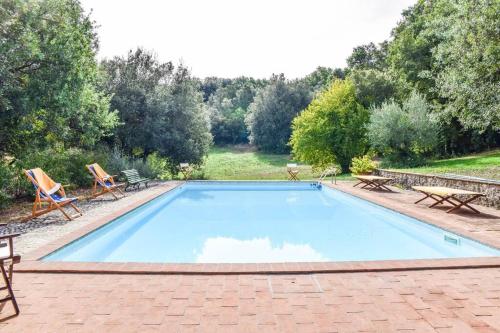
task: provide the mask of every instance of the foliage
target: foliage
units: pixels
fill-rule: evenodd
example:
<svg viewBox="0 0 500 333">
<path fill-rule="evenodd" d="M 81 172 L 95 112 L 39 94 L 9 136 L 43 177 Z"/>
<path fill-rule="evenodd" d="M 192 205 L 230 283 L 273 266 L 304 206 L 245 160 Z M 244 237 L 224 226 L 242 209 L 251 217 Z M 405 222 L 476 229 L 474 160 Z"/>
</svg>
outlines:
<svg viewBox="0 0 500 333">
<path fill-rule="evenodd" d="M 245 123 L 245 117 L 247 113 L 249 105 L 252 103 L 257 90 L 265 86 L 265 81 L 252 79 L 252 78 L 241 77 L 235 79 L 222 81 L 221 86 L 211 93 L 208 99 L 207 103 L 211 124 L 211 132 L 214 138 L 215 144 L 229 144 L 244 143 L 248 142 L 248 132 Z M 209 83 L 214 79 L 206 79 L 204 84 L 210 87 Z M 207 90 L 212 88 L 203 88 Z"/>
<path fill-rule="evenodd" d="M 355 47 L 353 51 L 346 61 L 349 69 L 374 69 L 381 70 L 385 69 L 386 65 L 386 59 L 388 43 L 385 41 L 377 46 L 373 43 L 368 44 Z"/>
<path fill-rule="evenodd" d="M 437 19 L 437 23 L 430 25 L 429 29 L 434 29 L 435 25 L 442 27 L 443 41 L 433 52 L 433 57 L 442 69 L 436 76 L 440 96 L 448 100 L 442 111 L 450 117 L 456 117 L 466 129 L 474 129 L 481 133 L 489 129 L 500 132 L 500 73 L 499 69 L 500 63 L 499 25 L 500 1 L 479 0 L 477 1 L 467 1 L 456 3 L 452 1 L 450 6 L 456 8 L 452 15 Z"/>
<path fill-rule="evenodd" d="M 0 209 L 1 209 L 8 205 L 12 196 L 15 191 L 16 186 L 15 185 L 15 181 L 14 168 L 7 162 L 9 161 L 0 160 Z"/>
<path fill-rule="evenodd" d="M 354 174 L 358 175 L 371 173 L 372 171 L 376 169 L 376 165 L 373 161 L 371 155 L 366 154 L 360 157 L 354 157 L 351 162 L 350 171 Z"/>
<path fill-rule="evenodd" d="M 437 144 L 437 138 L 438 129 L 436 121 L 430 114 L 430 107 L 428 103 L 421 94 L 414 92 L 401 106 L 394 101 L 387 102 L 383 103 L 380 107 L 373 110 L 368 128 L 368 134 L 372 147 L 382 153 L 389 163 L 403 165 L 416 165 L 422 163 L 424 158 L 432 153 Z"/>
<path fill-rule="evenodd" d="M 168 159 L 161 157 L 157 152 L 148 155 L 147 159 L 137 158 L 131 157 L 125 154 L 116 147 L 109 153 L 105 162 L 106 167 L 109 172 L 121 176 L 121 171 L 131 169 L 136 169 L 140 175 L 140 176 L 152 179 L 156 179 L 167 180 L 172 178 L 170 171 L 171 166 Z"/>
<path fill-rule="evenodd" d="M 92 179 L 85 166 L 96 161 L 106 168 L 108 155 L 106 151 L 87 151 L 76 148 L 65 149 L 61 146 L 57 147 L 42 150 L 38 150 L 28 151 L 17 159 L 13 166 L 13 180 L 16 186 L 12 190 L 12 194 L 18 196 L 28 193 L 33 194 L 33 186 L 27 180 L 22 171 L 24 169 L 29 169 L 37 167 L 41 168 L 54 180 L 62 184 L 68 184 L 79 187 L 89 187 L 92 183 Z"/>
<path fill-rule="evenodd" d="M 320 168 L 337 162 L 341 167 L 343 172 L 347 172 L 352 158 L 364 153 L 367 147 L 366 132 L 366 125 L 369 115 L 367 110 L 356 100 L 354 84 L 349 80 L 342 81 L 338 80 L 333 83 L 329 89 L 319 94 L 311 103 L 293 122 L 293 131 L 290 142 L 294 156 L 299 160 Z"/>
<path fill-rule="evenodd" d="M 117 125 L 116 113 L 109 112 L 109 97 L 99 92 L 96 87 L 100 79 L 95 58 L 97 43 L 94 24 L 89 17 L 85 15 L 78 1 L 74 0 L 5 0 L 0 3 L 0 102 L 0 154 L 18 154 L 28 147 L 46 147 L 58 143 L 67 146 L 76 145 L 90 147 L 103 137 L 110 134 L 110 130 Z"/>
<path fill-rule="evenodd" d="M 389 44 L 387 60 L 390 72 L 397 86 L 397 98 L 402 100 L 413 90 L 419 91 L 432 103 L 434 112 L 438 114 L 441 125 L 440 135 L 442 144 L 439 153 L 444 154 L 463 153 L 497 145 L 500 141 L 500 129 L 499 124 L 500 114 L 498 97 L 500 93 L 498 63 L 500 48 L 498 41 L 498 14 L 500 7 L 499 1 L 481 0 L 477 1 L 467 0 L 419 0 L 415 5 L 403 12 L 403 19 L 392 32 L 393 39 Z"/>
<path fill-rule="evenodd" d="M 265 152 L 280 153 L 285 153 L 289 151 L 287 144 L 289 140 L 291 132 L 290 126 L 293 119 L 296 115 L 308 105 L 311 100 L 311 94 L 308 88 L 304 83 L 296 81 L 288 82 L 282 74 L 277 76 L 273 76 L 269 85 L 259 91 L 250 107 L 246 119 L 246 123 L 250 133 L 250 142 L 255 145 L 261 150 Z"/>
<path fill-rule="evenodd" d="M 199 89 L 199 83 L 191 78 L 188 70 L 180 64 L 176 69 L 171 63 L 160 63 L 152 53 L 138 48 L 135 52 L 129 52 L 127 58 L 116 57 L 112 60 L 101 63 L 107 74 L 105 86 L 108 92 L 114 94 L 110 103 L 120 111 L 120 120 L 123 125 L 117 131 L 115 140 L 122 148 L 126 154 L 141 157 L 146 160 L 149 155 L 157 151 L 160 156 L 168 158 L 171 170 L 175 170 L 180 162 L 188 162 L 194 164 L 199 164 L 208 151 L 211 140 L 208 118 Z"/>
<path fill-rule="evenodd" d="M 209 120 L 203 101 L 203 95 L 198 89 L 198 83 L 191 78 L 186 68 L 179 66 L 175 71 L 170 83 L 158 87 L 155 94 L 153 104 L 153 112 L 156 116 L 155 121 L 148 130 L 152 133 L 152 142 L 154 149 L 160 156 L 168 158 L 172 172 L 177 171 L 179 163 L 185 162 L 200 166 L 212 142 L 212 137 L 210 133 Z"/>
<path fill-rule="evenodd" d="M 151 171 L 153 177 L 162 180 L 167 180 L 172 179 L 172 175 L 170 171 L 170 164 L 167 158 L 160 157 L 158 153 L 151 153 L 147 158 L 147 164 Z"/>
<path fill-rule="evenodd" d="M 388 74 L 379 70 L 373 69 L 355 69 L 350 72 L 349 77 L 353 82 L 356 88 L 356 97 L 365 108 L 380 106 L 384 101 L 393 97 L 395 93 L 395 88 Z"/>
<path fill-rule="evenodd" d="M 126 154 L 144 157 L 153 152 L 155 148 L 152 138 L 154 134 L 150 129 L 157 121 L 158 116 L 153 104 L 157 87 L 161 84 L 165 84 L 170 80 L 173 69 L 172 63 L 160 63 L 152 52 L 139 48 L 134 51 L 130 51 L 126 57 L 116 57 L 110 60 L 102 61 L 101 66 L 107 75 L 104 84 L 104 90 L 113 96 L 111 100 L 111 107 L 118 110 L 121 126 L 117 129 L 113 141 L 121 146 Z"/>
<path fill-rule="evenodd" d="M 316 70 L 309 74 L 303 79 L 313 92 L 317 92 L 322 90 L 330 86 L 332 82 L 336 79 L 344 79 L 346 73 L 340 68 L 334 68 L 336 69 L 326 67 L 318 66 Z"/>
</svg>

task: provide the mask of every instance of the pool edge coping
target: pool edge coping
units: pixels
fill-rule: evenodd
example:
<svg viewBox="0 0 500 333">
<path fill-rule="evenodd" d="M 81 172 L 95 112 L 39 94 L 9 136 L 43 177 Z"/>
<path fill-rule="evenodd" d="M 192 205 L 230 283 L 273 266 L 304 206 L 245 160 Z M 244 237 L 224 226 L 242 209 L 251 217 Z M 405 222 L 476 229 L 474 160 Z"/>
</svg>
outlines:
<svg viewBox="0 0 500 333">
<path fill-rule="evenodd" d="M 162 183 L 164 188 L 157 192 L 132 202 L 127 206 L 86 225 L 32 251 L 23 256 L 22 262 L 15 267 L 15 271 L 21 273 L 70 273 L 103 274 L 197 274 L 201 275 L 224 274 L 289 274 L 322 273 L 373 272 L 442 269 L 495 268 L 500 266 L 500 256 L 492 257 L 429 259 L 363 261 L 329 262 L 303 262 L 259 263 L 252 264 L 238 263 L 229 264 L 177 263 L 97 262 L 76 262 L 42 261 L 40 259 L 122 216 L 160 196 L 178 188 L 187 182 L 180 182 L 171 186 Z M 337 188 L 322 184 L 331 188 L 394 211 L 445 230 L 494 248 L 498 247 L 475 237 L 477 235 L 465 235 L 460 231 L 455 231 L 448 226 L 443 226 L 414 215 Z"/>
</svg>

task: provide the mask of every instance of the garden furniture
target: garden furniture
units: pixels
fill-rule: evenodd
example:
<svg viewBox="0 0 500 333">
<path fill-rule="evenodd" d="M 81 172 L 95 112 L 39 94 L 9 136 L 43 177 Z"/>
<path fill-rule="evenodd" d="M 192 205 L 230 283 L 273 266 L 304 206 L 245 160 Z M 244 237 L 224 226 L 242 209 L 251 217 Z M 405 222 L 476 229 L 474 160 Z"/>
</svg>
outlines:
<svg viewBox="0 0 500 333">
<path fill-rule="evenodd" d="M 193 170 L 189 163 L 181 163 L 179 164 L 180 170 L 183 173 L 185 180 L 189 180 L 189 179 L 191 176 Z"/>
<path fill-rule="evenodd" d="M 75 197 L 66 197 L 65 191 L 63 185 L 54 181 L 40 168 L 35 168 L 28 170 L 24 170 L 24 173 L 33 185 L 36 191 L 35 200 L 32 209 L 32 213 L 29 219 L 45 214 L 56 209 L 60 210 L 68 220 L 72 220 L 72 219 L 82 215 L 82 213 L 79 208 L 74 205 L 74 202 L 79 199 Z M 67 205 L 71 206 L 78 214 L 70 215 L 62 208 Z M 44 208 L 42 203 L 48 203 L 48 207 Z"/>
<path fill-rule="evenodd" d="M 6 303 L 11 301 L 15 311 L 15 315 L 18 315 L 20 311 L 12 288 L 13 266 L 21 261 L 21 257 L 14 254 L 13 243 L 13 238 L 18 237 L 21 233 L 12 233 L 8 234 L 0 235 L 0 269 L 2 277 L 4 281 L 4 286 L 0 287 L 0 290 L 7 290 L 8 295 L 0 300 L 0 311 Z M 0 226 L 4 226 L 7 224 L 0 224 Z"/>
<path fill-rule="evenodd" d="M 132 169 L 128 170 L 124 170 L 121 172 L 125 175 L 126 181 L 125 191 L 131 186 L 137 188 L 135 189 L 140 189 L 140 184 L 144 183 L 146 188 L 148 187 L 148 183 L 150 180 L 149 178 L 145 178 L 141 177 L 136 169 Z"/>
<path fill-rule="evenodd" d="M 117 175 L 110 175 L 102 169 L 98 162 L 90 165 L 85 165 L 94 178 L 93 192 L 92 195 L 94 198 L 104 194 L 108 193 L 112 194 L 115 199 L 119 199 L 115 192 L 119 192 L 124 198 L 125 195 L 120 188 L 123 184 L 119 184 L 115 183 L 114 178 Z M 101 191 L 99 193 L 97 189 L 99 185 L 101 187 Z"/>
<path fill-rule="evenodd" d="M 295 163 L 288 163 L 287 166 L 288 180 L 295 181 L 299 181 L 298 174 L 299 174 L 299 170 L 297 164 Z"/>
<path fill-rule="evenodd" d="M 485 196 L 485 194 L 477 192 L 470 191 L 452 188 L 443 187 L 435 186 L 413 186 L 412 188 L 417 191 L 423 193 L 425 196 L 414 203 L 416 204 L 428 198 L 433 198 L 436 202 L 429 206 L 429 209 L 439 204 L 446 202 L 450 203 L 453 207 L 445 211 L 448 213 L 457 210 L 462 207 L 466 207 L 476 213 L 480 213 L 478 210 L 470 206 L 469 203 L 480 197 Z"/>
<path fill-rule="evenodd" d="M 353 186 L 355 187 L 361 184 L 365 184 L 360 188 L 366 188 L 370 190 L 381 189 L 386 190 L 392 192 L 392 190 L 386 186 L 387 183 L 392 180 L 392 178 L 386 177 L 367 175 L 353 175 L 353 177 L 360 181 L 356 184 Z"/>
</svg>

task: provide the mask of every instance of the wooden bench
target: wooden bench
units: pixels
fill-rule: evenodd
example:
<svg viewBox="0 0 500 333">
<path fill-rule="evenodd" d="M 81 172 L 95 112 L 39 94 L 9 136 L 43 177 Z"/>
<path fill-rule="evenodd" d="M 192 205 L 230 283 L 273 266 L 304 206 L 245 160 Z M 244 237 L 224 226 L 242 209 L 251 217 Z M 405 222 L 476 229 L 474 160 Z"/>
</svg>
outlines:
<svg viewBox="0 0 500 333">
<path fill-rule="evenodd" d="M 444 187 L 434 186 L 413 186 L 412 188 L 417 191 L 425 195 L 423 198 L 415 202 L 416 204 L 428 198 L 432 198 L 435 202 L 428 207 L 431 208 L 439 204 L 446 202 L 453 206 L 445 212 L 449 213 L 456 210 L 462 207 L 466 207 L 476 213 L 480 213 L 478 210 L 470 206 L 469 203 L 480 197 L 485 196 L 485 194 L 477 192 L 470 191 Z"/>
<path fill-rule="evenodd" d="M 124 175 L 126 179 L 126 183 L 125 190 L 131 186 L 137 188 L 135 189 L 139 189 L 140 185 L 140 184 L 144 183 L 146 188 L 147 186 L 148 188 L 148 183 L 150 180 L 149 178 L 145 178 L 141 177 L 136 169 L 132 169 L 128 170 L 123 170 L 122 172 Z"/>
<path fill-rule="evenodd" d="M 355 187 L 361 184 L 365 184 L 360 188 L 366 188 L 370 190 L 379 189 L 387 190 L 388 191 L 392 192 L 392 190 L 386 186 L 384 185 L 393 179 L 391 178 L 378 176 L 364 175 L 366 176 L 360 175 L 351 175 L 358 180 L 359 180 L 359 183 L 355 184 L 354 187 Z"/>
</svg>

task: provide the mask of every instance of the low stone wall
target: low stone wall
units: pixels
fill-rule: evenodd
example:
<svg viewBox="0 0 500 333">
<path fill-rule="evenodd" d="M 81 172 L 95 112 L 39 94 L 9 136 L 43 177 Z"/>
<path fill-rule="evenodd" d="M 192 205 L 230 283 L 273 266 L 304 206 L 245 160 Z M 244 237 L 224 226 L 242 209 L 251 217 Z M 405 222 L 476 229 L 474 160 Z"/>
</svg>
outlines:
<svg viewBox="0 0 500 333">
<path fill-rule="evenodd" d="M 461 189 L 483 193 L 487 196 L 476 199 L 474 203 L 486 206 L 494 207 L 500 210 L 500 184 L 492 182 L 475 180 L 470 180 L 450 178 L 445 176 L 421 174 L 405 172 L 401 172 L 382 169 L 376 169 L 374 174 L 395 179 L 390 183 L 394 185 L 398 184 L 406 189 L 411 189 L 411 186 L 440 186 Z"/>
</svg>

